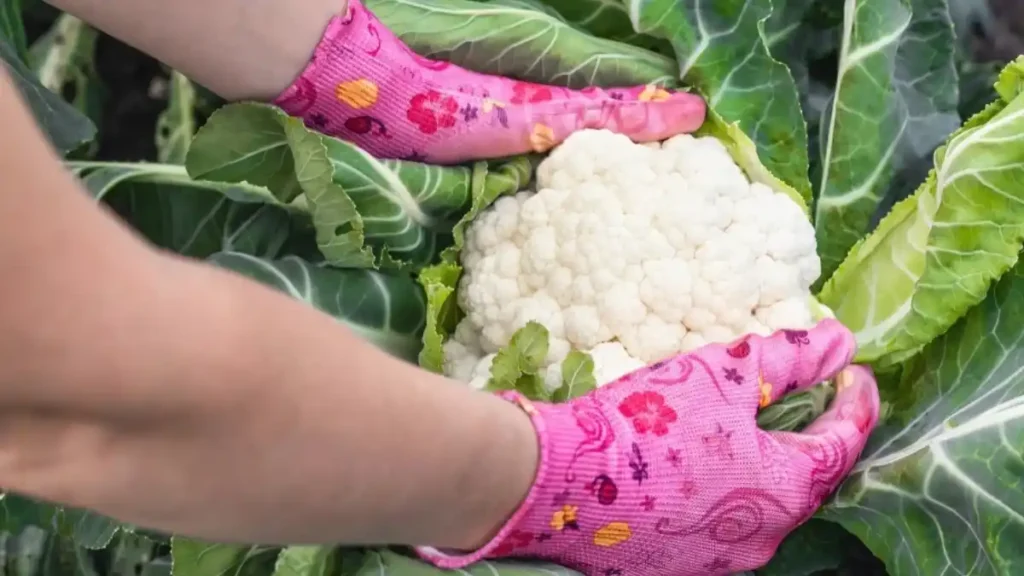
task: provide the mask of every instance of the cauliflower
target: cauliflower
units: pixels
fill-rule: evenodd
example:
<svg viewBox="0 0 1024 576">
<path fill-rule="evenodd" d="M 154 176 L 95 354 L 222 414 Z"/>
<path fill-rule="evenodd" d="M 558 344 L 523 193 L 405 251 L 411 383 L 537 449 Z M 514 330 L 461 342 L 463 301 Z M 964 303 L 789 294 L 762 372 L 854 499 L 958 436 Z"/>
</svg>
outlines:
<svg viewBox="0 0 1024 576">
<path fill-rule="evenodd" d="M 813 226 L 796 202 L 760 183 L 751 183 L 716 138 L 679 135 L 660 144 L 635 144 L 626 137 L 604 130 L 583 130 L 572 135 L 538 166 L 536 193 L 525 191 L 499 199 L 470 224 L 461 258 L 464 269 L 457 296 L 465 316 L 444 348 L 445 374 L 479 388 L 486 386 L 494 356 L 524 324 L 534 320 L 549 330 L 550 342 L 542 373 L 549 392 L 561 384 L 559 364 L 572 349 L 588 352 L 594 360 L 596 381 L 601 385 L 652 362 L 714 342 L 728 341 L 746 333 L 766 334 L 778 329 L 810 327 L 813 323 L 811 285 L 821 273 Z"/>
</svg>

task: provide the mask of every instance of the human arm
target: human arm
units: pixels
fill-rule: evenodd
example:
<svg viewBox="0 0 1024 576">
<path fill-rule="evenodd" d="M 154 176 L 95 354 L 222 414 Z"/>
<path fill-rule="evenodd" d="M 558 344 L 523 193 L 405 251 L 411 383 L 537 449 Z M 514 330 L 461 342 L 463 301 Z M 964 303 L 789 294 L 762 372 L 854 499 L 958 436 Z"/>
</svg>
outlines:
<svg viewBox="0 0 1024 576">
<path fill-rule="evenodd" d="M 0 76 L 0 236 L 0 265 L 5 269 L 0 312 L 0 485 L 25 494 L 87 508 L 156 529 L 221 540 L 259 542 L 433 543 L 439 546 L 472 547 L 488 537 L 521 500 L 533 479 L 537 440 L 528 419 L 508 404 L 385 356 L 324 315 L 239 276 L 155 251 L 91 200 L 62 167 L 29 118 L 5 74 Z"/>
<path fill-rule="evenodd" d="M 346 0 L 298 0 L 286 2 L 266 0 L 45 0 L 51 5 L 78 17 L 114 37 L 160 60 L 228 100 L 270 100 L 286 88 L 306 64 L 330 17 L 345 8 Z"/>
</svg>

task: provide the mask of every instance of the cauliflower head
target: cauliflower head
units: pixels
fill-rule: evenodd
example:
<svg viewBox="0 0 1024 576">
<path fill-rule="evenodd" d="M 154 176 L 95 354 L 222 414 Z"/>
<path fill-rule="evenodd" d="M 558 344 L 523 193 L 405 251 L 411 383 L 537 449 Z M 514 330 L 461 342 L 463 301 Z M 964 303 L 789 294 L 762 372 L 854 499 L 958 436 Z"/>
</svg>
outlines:
<svg viewBox="0 0 1024 576">
<path fill-rule="evenodd" d="M 811 286 L 820 273 L 814 229 L 800 207 L 789 197 L 748 179 L 717 138 L 680 135 L 659 144 L 636 144 L 627 137 L 604 130 L 585 130 L 573 134 L 538 166 L 536 192 L 526 191 L 500 198 L 469 225 L 461 260 L 464 271 L 456 296 L 465 316 L 444 348 L 446 375 L 481 388 L 487 384 L 492 359 L 518 329 L 535 320 L 550 331 L 545 386 L 552 390 L 560 385 L 559 365 L 572 348 L 591 353 L 597 381 L 601 385 L 652 362 L 714 342 L 725 342 L 747 333 L 766 334 L 782 328 L 804 328 L 813 325 Z"/>
</svg>

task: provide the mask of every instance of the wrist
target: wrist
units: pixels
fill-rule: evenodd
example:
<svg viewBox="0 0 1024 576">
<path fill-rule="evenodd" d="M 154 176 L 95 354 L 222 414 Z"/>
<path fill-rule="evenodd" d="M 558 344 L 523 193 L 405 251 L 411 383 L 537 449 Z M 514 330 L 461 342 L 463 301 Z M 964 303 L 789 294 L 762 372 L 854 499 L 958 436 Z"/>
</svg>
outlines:
<svg viewBox="0 0 1024 576">
<path fill-rule="evenodd" d="M 528 490 L 498 529 L 491 531 L 491 537 L 471 548 L 469 553 L 461 554 L 441 551 L 435 548 L 422 547 L 418 550 L 425 558 L 444 568 L 461 568 L 484 558 L 503 557 L 528 557 L 562 561 L 570 555 L 572 549 L 583 543 L 584 538 L 578 527 L 575 515 L 583 493 L 599 473 L 604 471 L 604 451 L 608 449 L 615 436 L 606 418 L 595 406 L 578 401 L 561 405 L 533 403 L 515 392 L 502 395 L 509 404 L 527 418 L 538 450 L 538 462 Z M 579 456 L 587 456 L 585 463 L 578 462 Z"/>
</svg>

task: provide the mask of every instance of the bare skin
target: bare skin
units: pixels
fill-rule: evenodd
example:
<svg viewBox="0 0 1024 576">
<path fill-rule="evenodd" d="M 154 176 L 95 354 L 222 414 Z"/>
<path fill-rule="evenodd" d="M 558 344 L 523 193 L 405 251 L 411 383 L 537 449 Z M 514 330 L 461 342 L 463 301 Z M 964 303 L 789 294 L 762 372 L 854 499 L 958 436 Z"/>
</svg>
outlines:
<svg viewBox="0 0 1024 576">
<path fill-rule="evenodd" d="M 91 200 L 65 170 L 32 121 L 7 76 L 0 67 L 0 251 L 4 279 L 0 286 L 0 486 L 32 496 L 87 508 L 154 529 L 214 540 L 271 543 L 400 543 L 471 549 L 486 541 L 515 509 L 532 483 L 538 457 L 535 434 L 527 417 L 512 405 L 385 356 L 325 315 L 242 277 L 154 250 Z M 120 5 L 146 5 L 170 19 L 172 2 L 133 0 Z"/>
<path fill-rule="evenodd" d="M 49 4 L 76 16 L 103 31 L 171 66 L 200 84 L 229 100 L 251 99 L 269 101 L 284 90 L 305 66 L 331 16 L 344 11 L 348 0 L 172 0 L 46 0 Z"/>
</svg>

